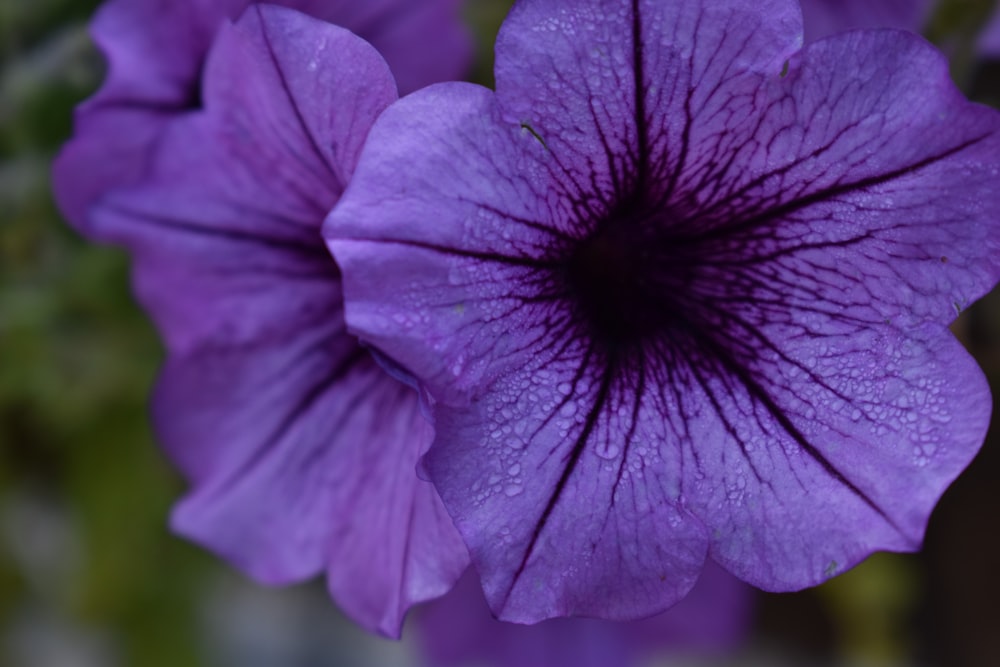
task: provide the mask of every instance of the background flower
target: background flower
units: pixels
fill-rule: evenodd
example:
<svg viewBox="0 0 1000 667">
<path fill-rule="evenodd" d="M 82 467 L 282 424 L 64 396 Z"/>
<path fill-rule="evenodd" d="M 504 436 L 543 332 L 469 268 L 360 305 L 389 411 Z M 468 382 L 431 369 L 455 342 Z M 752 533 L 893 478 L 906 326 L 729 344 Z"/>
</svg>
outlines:
<svg viewBox="0 0 1000 667">
<path fill-rule="evenodd" d="M 927 22 L 936 3 L 932 0 L 801 0 L 803 16 L 805 39 L 811 42 L 846 30 L 858 28 L 899 28 L 919 32 Z"/>
<path fill-rule="evenodd" d="M 319 236 L 319 224 L 348 181 L 371 122 L 396 97 L 391 76 L 375 49 L 346 31 L 290 10 L 254 5 L 235 27 L 223 27 L 206 62 L 203 111 L 179 118 L 164 132 L 147 176 L 136 186 L 107 195 L 91 212 L 94 233 L 132 251 L 135 291 L 161 330 L 168 353 L 154 399 L 154 419 L 159 439 L 193 487 L 173 513 L 174 529 L 216 551 L 261 582 L 284 585 L 326 571 L 331 593 L 345 611 L 366 628 L 395 636 L 410 605 L 445 593 L 467 564 L 466 551 L 431 486 L 416 479 L 415 462 L 429 442 L 431 432 L 418 407 L 415 391 L 388 376 L 344 329 L 339 275 Z"/>
<path fill-rule="evenodd" d="M 454 667 L 483 664 L 493 667 L 600 667 L 641 665 L 652 657 L 696 654 L 719 655 L 740 645 L 747 635 L 752 611 L 750 588 L 716 566 L 708 566 L 690 593 L 683 601 L 663 614 L 629 624 L 587 619 L 554 619 L 530 626 L 499 622 L 493 618 L 483 597 L 478 578 L 470 570 L 450 593 L 415 612 L 414 627 L 425 653 L 427 667 Z"/>
<path fill-rule="evenodd" d="M 200 106 L 202 91 L 201 75 L 210 43 L 225 19 L 234 19 L 251 3 L 245 0 L 112 0 L 102 7 L 92 24 L 93 35 L 108 60 L 108 76 L 99 91 L 76 110 L 75 137 L 64 148 L 54 167 L 55 190 L 62 212 L 79 230 L 88 231 L 88 207 L 111 188 L 135 183 L 143 173 L 152 143 L 174 117 Z M 432 82 L 459 78 L 469 66 L 471 47 L 467 33 L 457 19 L 459 0 L 289 0 L 278 3 L 350 29 L 374 45 L 389 63 L 403 94 Z"/>
<path fill-rule="evenodd" d="M 989 22 L 982 32 L 980 39 L 979 47 L 982 54 L 991 58 L 996 58 L 1000 57 L 1000 7 L 993 14 Z"/>
</svg>

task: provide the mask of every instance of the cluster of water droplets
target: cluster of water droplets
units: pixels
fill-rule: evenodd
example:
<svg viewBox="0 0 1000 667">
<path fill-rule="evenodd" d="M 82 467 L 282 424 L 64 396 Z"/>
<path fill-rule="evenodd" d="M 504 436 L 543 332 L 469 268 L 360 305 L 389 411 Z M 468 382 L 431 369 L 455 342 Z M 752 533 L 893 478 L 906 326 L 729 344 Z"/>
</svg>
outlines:
<svg viewBox="0 0 1000 667">
<path fill-rule="evenodd" d="M 800 361 L 770 367 L 771 377 L 780 378 L 777 397 L 790 408 L 792 416 L 807 437 L 814 438 L 817 444 L 832 446 L 841 435 L 832 436 L 832 430 L 886 448 L 911 445 L 912 451 L 892 453 L 896 457 L 909 458 L 912 465 L 919 468 L 930 465 L 939 453 L 939 445 L 943 439 L 941 431 L 951 420 L 943 377 L 927 373 L 928 359 L 925 345 L 900 334 L 887 325 L 842 336 L 829 336 L 810 345 Z"/>
</svg>

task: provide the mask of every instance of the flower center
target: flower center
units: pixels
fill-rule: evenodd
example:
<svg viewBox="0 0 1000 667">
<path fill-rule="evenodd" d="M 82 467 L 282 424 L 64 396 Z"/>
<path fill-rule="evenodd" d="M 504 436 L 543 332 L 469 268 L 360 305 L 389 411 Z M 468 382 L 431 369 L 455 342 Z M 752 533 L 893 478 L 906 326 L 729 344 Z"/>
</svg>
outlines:
<svg viewBox="0 0 1000 667">
<path fill-rule="evenodd" d="M 638 344 L 676 321 L 680 315 L 677 303 L 670 295 L 670 290 L 683 287 L 670 261 L 659 247 L 662 243 L 643 233 L 642 227 L 629 218 L 607 220 L 575 248 L 568 261 L 568 274 L 570 289 L 595 338 L 616 347 Z"/>
</svg>

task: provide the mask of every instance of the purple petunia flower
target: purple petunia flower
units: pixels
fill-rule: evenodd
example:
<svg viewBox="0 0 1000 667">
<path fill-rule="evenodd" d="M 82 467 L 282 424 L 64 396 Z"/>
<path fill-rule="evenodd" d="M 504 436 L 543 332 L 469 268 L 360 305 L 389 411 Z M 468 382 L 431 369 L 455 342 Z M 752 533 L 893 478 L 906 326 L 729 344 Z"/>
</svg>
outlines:
<svg viewBox="0 0 1000 667">
<path fill-rule="evenodd" d="M 805 37 L 807 41 L 813 41 L 840 32 L 855 28 L 880 28 L 887 27 L 900 28 L 918 32 L 929 19 L 935 0 L 801 0 Z"/>
<path fill-rule="evenodd" d="M 92 25 L 93 36 L 108 60 L 108 75 L 101 89 L 77 110 L 75 136 L 63 149 L 53 169 L 56 196 L 63 214 L 80 230 L 89 231 L 88 208 L 109 189 L 136 183 L 142 175 L 154 142 L 172 118 L 201 106 L 201 74 L 211 41 L 224 20 L 238 17 L 251 0 L 110 0 L 99 12 Z M 352 30 L 375 46 L 390 64 L 402 93 L 408 93 L 430 83 L 458 78 L 470 64 L 471 39 L 457 18 L 459 0 L 280 0 L 276 2 Z"/>
<path fill-rule="evenodd" d="M 810 586 L 848 569 L 873 551 L 918 549 L 932 506 L 981 446 L 992 404 L 983 374 L 946 328 L 959 311 L 991 289 L 1000 275 L 1000 116 L 965 100 L 950 82 L 944 57 L 914 34 L 889 30 L 847 33 L 800 48 L 801 23 L 798 3 L 690 0 L 521 0 L 502 27 L 497 46 L 497 93 L 459 82 L 431 87 L 391 106 L 374 126 L 348 189 L 326 222 L 325 233 L 344 274 L 348 326 L 423 384 L 434 410 L 436 437 L 423 463 L 473 555 L 492 609 L 505 620 L 532 621 L 569 614 L 633 619 L 665 608 L 685 595 L 708 557 L 751 584 L 776 592 Z"/>
<path fill-rule="evenodd" d="M 256 4 L 234 25 L 224 25 L 205 64 L 203 111 L 178 118 L 165 130 L 149 172 L 140 184 L 105 197 L 92 211 L 93 233 L 132 251 L 136 294 L 158 325 L 169 351 L 152 406 L 157 434 L 193 488 L 172 514 L 174 529 L 220 553 L 261 582 L 286 583 L 327 571 L 329 590 L 343 609 L 363 626 L 391 636 L 398 634 L 402 616 L 411 605 L 445 593 L 468 565 L 468 554 L 431 485 L 416 478 L 415 464 L 432 437 L 413 390 L 385 374 L 344 328 L 340 276 L 323 243 L 319 227 L 353 172 L 360 148 L 374 119 L 397 95 L 386 61 L 370 46 L 347 31 L 284 8 Z"/>
<path fill-rule="evenodd" d="M 555 619 L 529 626 L 496 621 L 487 609 L 478 580 L 470 570 L 449 594 L 421 608 L 415 613 L 413 629 L 418 634 L 429 667 L 450 667 L 462 665 L 488 665 L 492 667 L 601 667 L 643 664 L 651 657 L 664 654 L 693 653 L 719 653 L 736 647 L 746 636 L 752 612 L 751 589 L 718 567 L 709 565 L 687 597 L 665 613 L 644 620 L 625 623 L 587 619 Z"/>
</svg>

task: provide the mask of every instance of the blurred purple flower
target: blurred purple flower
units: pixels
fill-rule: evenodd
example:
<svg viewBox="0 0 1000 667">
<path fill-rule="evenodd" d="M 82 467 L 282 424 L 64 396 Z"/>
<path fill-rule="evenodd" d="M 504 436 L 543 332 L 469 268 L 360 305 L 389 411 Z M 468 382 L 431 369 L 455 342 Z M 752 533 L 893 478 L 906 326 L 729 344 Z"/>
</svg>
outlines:
<svg viewBox="0 0 1000 667">
<path fill-rule="evenodd" d="M 172 514 L 174 529 L 220 553 L 259 581 L 279 584 L 303 579 L 327 570 L 329 591 L 345 611 L 366 628 L 395 636 L 409 606 L 445 593 L 467 566 L 468 554 L 431 485 L 416 478 L 415 465 L 432 437 L 413 390 L 385 374 L 344 328 L 340 276 L 320 237 L 320 224 L 349 179 L 372 121 L 397 95 L 387 64 L 372 47 L 343 29 L 276 6 L 255 5 L 234 25 L 224 25 L 205 63 L 203 111 L 185 114 L 165 128 L 146 177 L 138 185 L 107 195 L 91 211 L 93 235 L 123 245 L 132 252 L 136 294 L 158 325 L 169 351 L 152 406 L 157 434 L 193 488 Z"/>
<path fill-rule="evenodd" d="M 1000 6 L 994 12 L 989 22 L 982 32 L 980 36 L 978 47 L 981 54 L 987 57 L 995 59 L 1000 57 Z"/>
<path fill-rule="evenodd" d="M 898 28 L 919 32 L 930 17 L 935 0 L 801 0 L 805 37 L 807 41 L 813 41 L 840 32 L 855 28 Z"/>
<path fill-rule="evenodd" d="M 76 110 L 75 137 L 65 146 L 55 164 L 53 175 L 57 200 L 64 215 L 81 231 L 89 232 L 88 210 L 94 201 L 113 188 L 136 183 L 143 174 L 153 143 L 172 118 L 201 106 L 203 66 L 211 41 L 224 21 L 239 16 L 251 0 L 110 0 L 98 13 L 92 25 L 93 36 L 107 58 L 109 74 L 100 90 Z M 469 35 L 458 20 L 459 0 L 277 0 L 274 4 L 291 7 L 318 18 L 348 28 L 374 45 L 388 62 L 403 94 L 433 82 L 459 78 L 470 64 L 471 44 Z"/>
<path fill-rule="evenodd" d="M 460 83 L 437 85 L 397 102 L 374 125 L 349 188 L 326 222 L 325 233 L 344 274 L 348 326 L 419 380 L 433 403 L 436 437 L 423 463 L 469 547 L 491 606 L 501 619 L 528 622 L 566 614 L 632 619 L 662 610 L 683 597 L 709 557 L 751 584 L 773 591 L 797 590 L 839 574 L 876 550 L 912 551 L 920 546 L 928 515 L 943 491 L 975 455 L 984 437 L 992 404 L 983 374 L 946 328 L 959 311 L 991 289 L 1000 275 L 1000 119 L 996 112 L 967 102 L 950 82 L 945 59 L 921 38 L 899 31 L 855 31 L 801 49 L 799 7 L 791 1 L 522 0 L 508 17 L 497 43 L 497 93 Z"/>
<path fill-rule="evenodd" d="M 919 32 L 927 25 L 938 2 L 934 0 L 801 0 L 806 41 L 813 41 L 836 33 L 855 28 L 899 28 Z M 980 35 L 977 50 L 981 55 L 993 58 L 1000 57 L 1000 9 L 997 9 Z"/>
<path fill-rule="evenodd" d="M 688 596 L 667 612 L 644 620 L 625 623 L 587 619 L 553 619 L 529 626 L 496 621 L 490 613 L 477 578 L 470 570 L 449 594 L 415 611 L 413 630 L 417 632 L 428 665 L 435 667 L 455 667 L 474 664 L 495 667 L 625 667 L 664 653 L 719 653 L 736 647 L 745 637 L 750 625 L 752 606 L 752 589 L 716 566 L 709 564 Z"/>
</svg>

